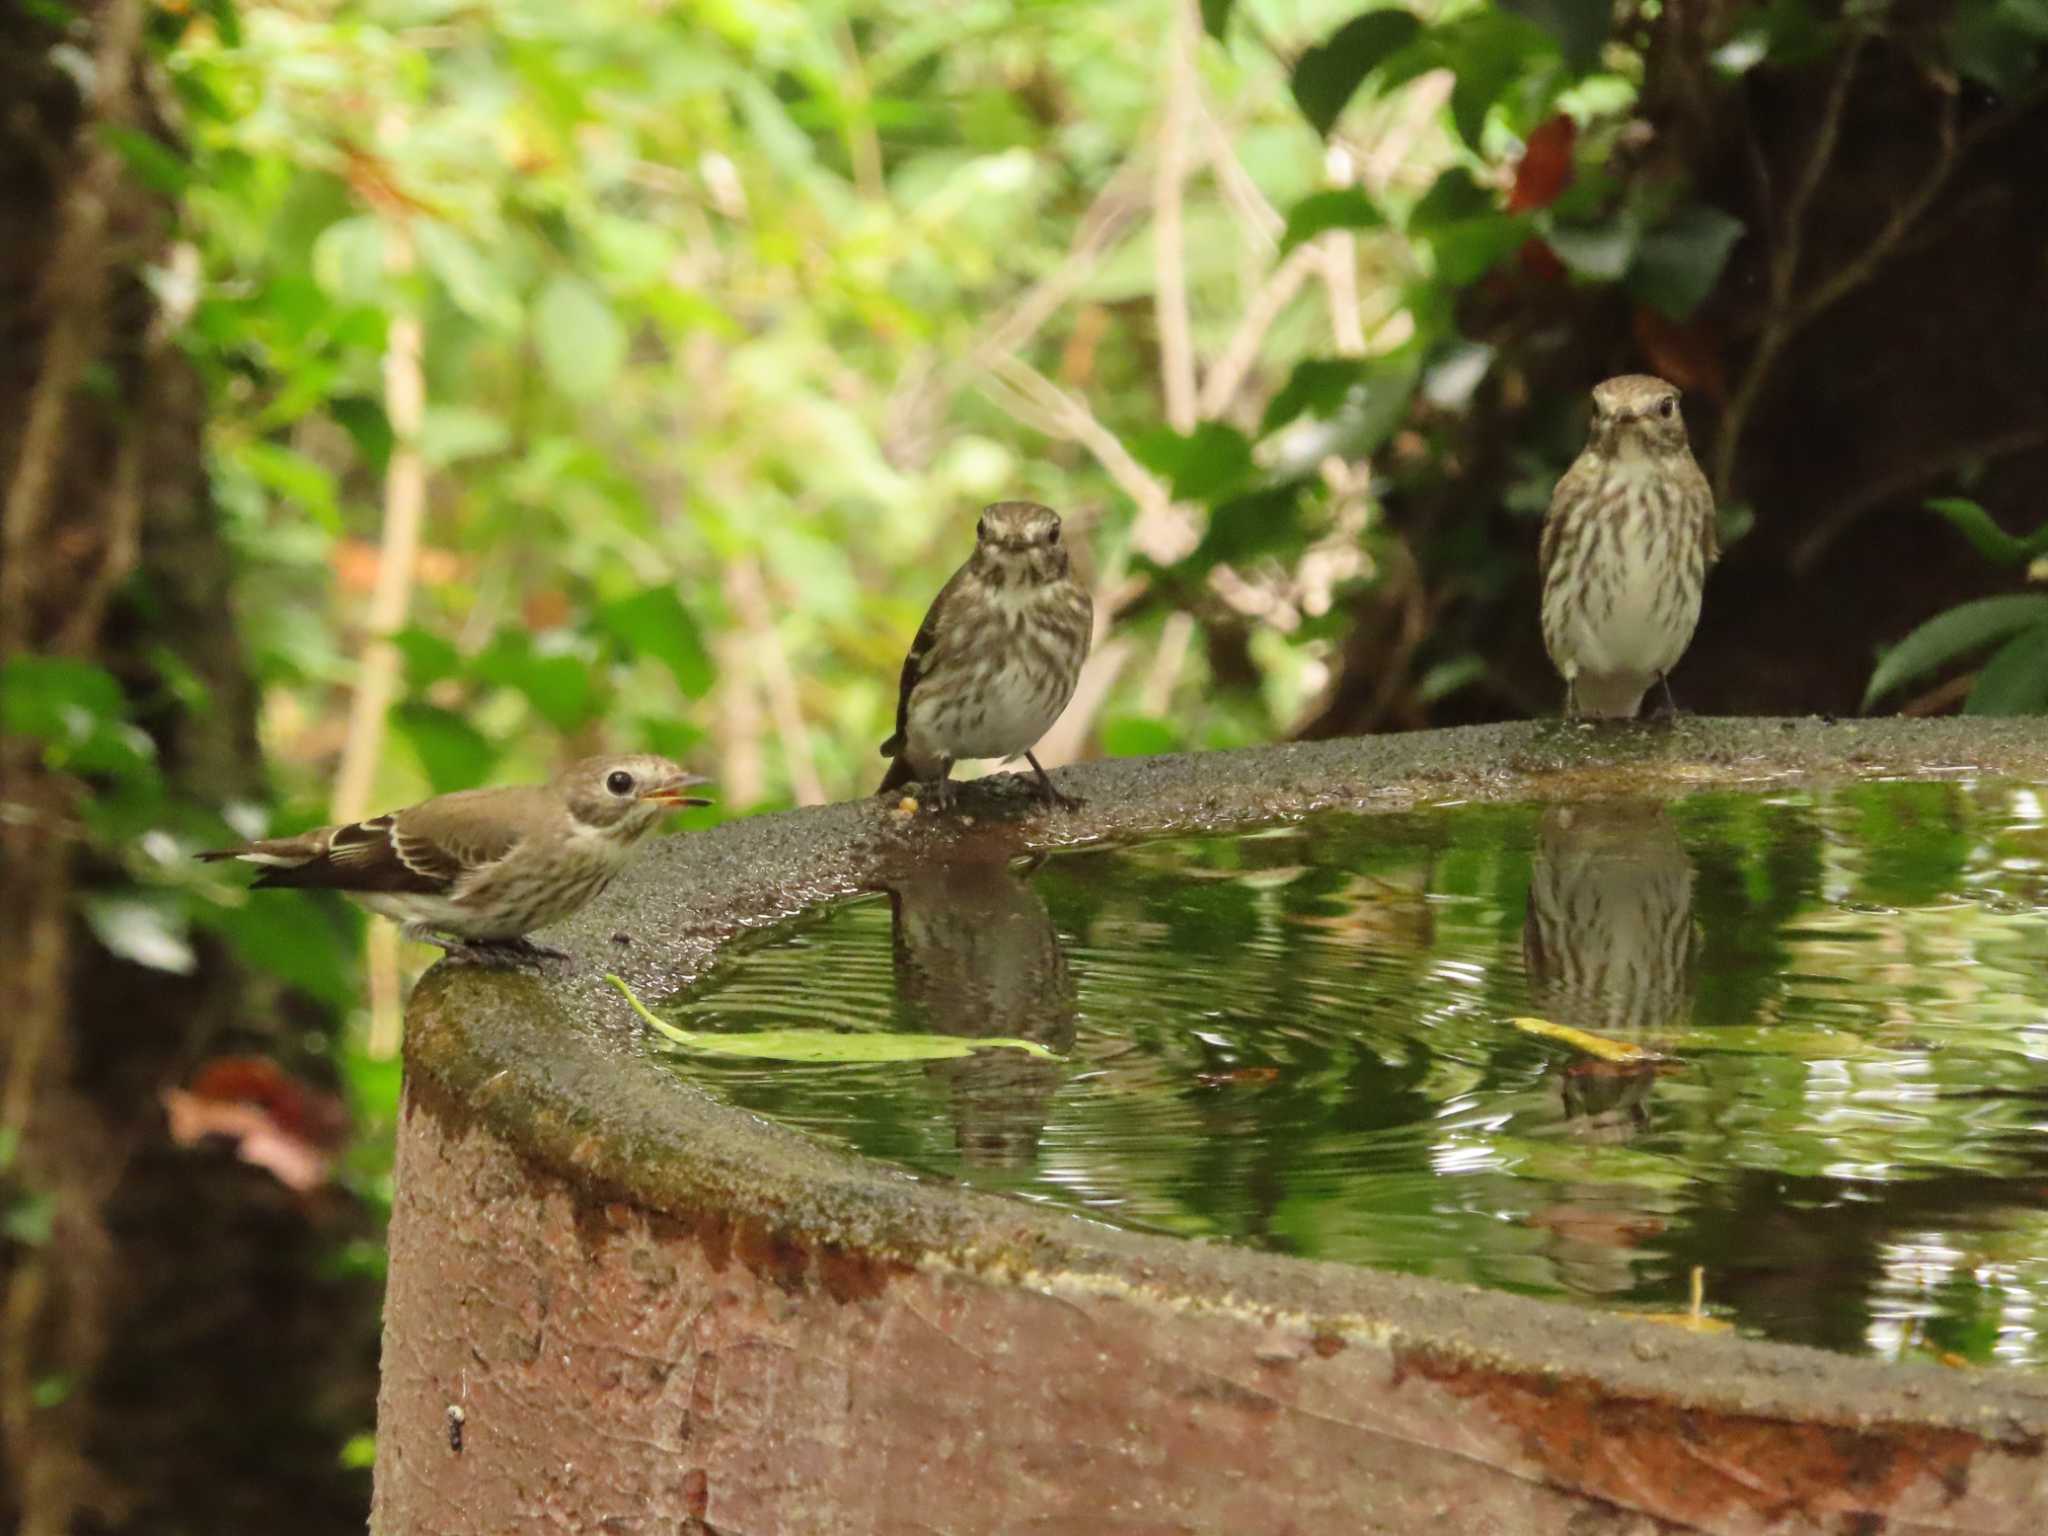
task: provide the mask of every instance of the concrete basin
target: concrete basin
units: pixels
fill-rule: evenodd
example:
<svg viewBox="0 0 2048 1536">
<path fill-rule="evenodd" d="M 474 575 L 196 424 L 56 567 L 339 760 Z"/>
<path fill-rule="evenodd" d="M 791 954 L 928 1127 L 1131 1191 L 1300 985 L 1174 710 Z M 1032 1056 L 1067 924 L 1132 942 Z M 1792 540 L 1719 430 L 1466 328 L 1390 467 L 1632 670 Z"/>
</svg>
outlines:
<svg viewBox="0 0 2048 1536">
<path fill-rule="evenodd" d="M 901 816 L 879 799 L 750 820 L 659 844 L 588 913 L 551 937 L 577 957 L 555 977 L 439 966 L 412 999 L 390 1258 L 373 1529 L 385 1533 L 724 1533 L 728 1536 L 1164 1536 L 1168 1533 L 1860 1533 L 2048 1532 L 2048 1378 L 1860 1360 L 1417 1279 L 1112 1229 L 1086 1218 L 905 1176 L 716 1103 L 652 1060 L 639 1022 L 601 974 L 615 970 L 651 1001 L 688 985 L 732 937 L 971 839 L 982 853 L 1270 822 L 1322 810 L 1405 811 L 1433 802 L 1825 784 L 1855 777 L 1996 774 L 2048 781 L 2048 732 L 2033 722 L 1760 720 L 1594 731 L 1541 723 L 1087 765 L 1061 776 L 1088 804 L 1077 814 L 1042 816 L 1013 784 L 962 796 L 972 827 Z"/>
</svg>

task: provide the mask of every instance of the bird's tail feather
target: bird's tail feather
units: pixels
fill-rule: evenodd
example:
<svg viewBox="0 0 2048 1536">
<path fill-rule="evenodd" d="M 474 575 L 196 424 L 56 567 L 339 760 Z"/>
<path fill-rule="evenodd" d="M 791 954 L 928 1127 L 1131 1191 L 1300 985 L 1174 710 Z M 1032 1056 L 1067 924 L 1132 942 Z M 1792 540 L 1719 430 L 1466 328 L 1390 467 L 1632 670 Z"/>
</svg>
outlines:
<svg viewBox="0 0 2048 1536">
<path fill-rule="evenodd" d="M 906 757 L 897 755 L 893 760 L 876 792 L 881 795 L 901 788 L 915 781 L 915 776 Z"/>
</svg>

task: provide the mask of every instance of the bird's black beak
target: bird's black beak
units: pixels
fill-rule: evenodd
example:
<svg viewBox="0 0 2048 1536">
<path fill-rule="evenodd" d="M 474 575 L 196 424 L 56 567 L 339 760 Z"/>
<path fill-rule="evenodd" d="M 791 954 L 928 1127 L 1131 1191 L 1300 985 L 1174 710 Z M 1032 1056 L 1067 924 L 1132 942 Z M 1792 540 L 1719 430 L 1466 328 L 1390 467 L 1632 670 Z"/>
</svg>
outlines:
<svg viewBox="0 0 2048 1536">
<path fill-rule="evenodd" d="M 708 805 L 713 803 L 711 799 L 685 794 L 687 789 L 708 783 L 708 778 L 686 774 L 679 777 L 643 789 L 638 798 L 643 801 L 670 808 Z"/>
</svg>

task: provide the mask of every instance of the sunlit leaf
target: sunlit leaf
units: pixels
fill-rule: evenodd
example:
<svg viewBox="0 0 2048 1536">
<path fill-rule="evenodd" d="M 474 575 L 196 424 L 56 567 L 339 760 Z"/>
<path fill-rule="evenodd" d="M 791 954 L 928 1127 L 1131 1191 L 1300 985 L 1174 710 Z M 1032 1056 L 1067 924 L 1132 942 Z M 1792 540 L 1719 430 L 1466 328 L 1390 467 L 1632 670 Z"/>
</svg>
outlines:
<svg viewBox="0 0 2048 1536">
<path fill-rule="evenodd" d="M 556 274 L 544 288 L 534 313 L 535 339 L 543 364 L 559 389 L 574 399 L 591 399 L 610 387 L 626 357 L 628 335 L 612 309 L 590 285 L 569 274 Z"/>
<path fill-rule="evenodd" d="M 1421 23 L 1405 9 L 1370 10 L 1346 23 L 1322 43 L 1307 50 L 1296 64 L 1292 78 L 1293 95 L 1310 125 L 1320 135 L 1326 135 L 1359 87 L 1374 70 L 1421 34 Z"/>
<path fill-rule="evenodd" d="M 1951 609 L 1924 623 L 1884 655 L 1872 676 L 1862 703 L 1866 709 L 1877 699 L 1960 658 L 2029 629 L 2048 625 L 2048 595 L 2016 594 L 1976 600 Z"/>
<path fill-rule="evenodd" d="M 443 467 L 471 458 L 502 452 L 511 442 L 510 428 L 499 416 L 479 407 L 461 404 L 429 404 L 423 413 L 419 437 L 419 449 L 429 464 Z"/>
<path fill-rule="evenodd" d="M 102 946 L 113 956 L 150 969 L 188 975 L 196 968 L 196 956 L 188 939 L 184 915 L 166 902 L 135 896 L 89 897 L 83 904 L 87 924 Z"/>
<path fill-rule="evenodd" d="M 1180 735 L 1172 726 L 1161 720 L 1147 716 L 1122 715 L 1105 719 L 1098 736 L 1105 756 L 1117 757 L 1158 755 L 1178 750 L 1182 744 Z"/>
</svg>

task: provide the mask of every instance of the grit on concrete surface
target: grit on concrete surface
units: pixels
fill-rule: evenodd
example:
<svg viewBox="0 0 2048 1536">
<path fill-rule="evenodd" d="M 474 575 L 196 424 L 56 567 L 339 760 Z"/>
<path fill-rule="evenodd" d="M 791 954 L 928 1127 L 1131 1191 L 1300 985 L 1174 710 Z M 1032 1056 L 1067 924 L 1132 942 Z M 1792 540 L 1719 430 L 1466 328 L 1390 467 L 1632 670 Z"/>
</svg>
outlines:
<svg viewBox="0 0 2048 1536">
<path fill-rule="evenodd" d="M 1693 720 L 1671 726 L 1594 729 L 1542 722 L 1076 765 L 1057 779 L 1086 802 L 1077 813 L 1041 812 L 1019 774 L 968 786 L 952 819 L 873 798 L 746 820 L 658 843 L 585 914 L 548 937 L 575 957 L 555 975 L 439 966 L 413 1000 L 411 1068 L 437 1075 L 514 1143 L 554 1166 L 659 1209 L 716 1199 L 727 1210 L 796 1226 L 811 1240 L 978 1269 L 1080 1272 L 1205 1304 L 1277 1309 L 1412 1334 L 1498 1364 L 1600 1373 L 1620 1388 L 1737 1408 L 1808 1413 L 1854 1404 L 1858 1415 L 2048 1435 L 2048 1380 L 1890 1367 L 1801 1348 L 1691 1336 L 1578 1308 L 1217 1246 L 1122 1232 L 1082 1218 L 896 1173 L 720 1105 L 649 1062 L 644 1028 L 603 974 L 616 973 L 651 1003 L 682 989 L 737 934 L 864 888 L 904 860 L 942 856 L 960 838 L 1002 838 L 1019 853 L 1280 820 L 1329 811 L 1391 812 L 1463 800 L 1567 799 L 1619 793 L 1675 796 L 1706 788 L 1787 788 L 1860 778 L 1997 775 L 2048 782 L 2048 730 L 2032 721 Z"/>
<path fill-rule="evenodd" d="M 807 1252 L 846 1255 L 885 1269 L 1140 1302 L 1148 1312 L 1252 1322 L 1295 1339 L 1392 1351 L 1462 1394 L 1459 1372 L 1482 1372 L 1495 1413 L 1552 1412 L 1502 1397 L 1500 1382 L 1535 1383 L 1539 1394 L 1587 1384 L 1610 1399 L 1719 1421 L 1957 1437 L 2002 1456 L 2000 1478 L 2029 1522 L 2048 1499 L 2038 1462 L 2048 1438 L 2048 1378 L 1892 1365 L 1784 1345 L 1692 1334 L 1628 1317 L 1419 1279 L 1114 1229 L 1083 1217 L 902 1174 L 719 1104 L 659 1066 L 642 1025 L 603 974 L 614 971 L 652 1004 L 684 987 L 739 933 L 865 888 L 908 861 L 943 858 L 964 839 L 1023 854 L 1038 850 L 1281 821 L 1327 812 L 1386 813 L 1460 801 L 1680 795 L 1705 788 L 1783 789 L 1868 778 L 2004 776 L 2048 782 L 2048 732 L 2032 722 L 1806 720 L 1684 720 L 1675 725 L 1596 728 L 1536 723 L 1079 765 L 1057 779 L 1086 802 L 1077 812 L 1042 811 L 1015 774 L 964 787 L 952 818 L 876 798 L 748 820 L 659 842 L 584 915 L 546 936 L 574 958 L 543 973 L 441 965 L 419 987 L 409 1012 L 408 1095 L 516 1150 L 526 1165 L 583 1193 L 594 1209 L 630 1208 L 686 1218 L 710 1210 Z M 1973 1525 L 1904 1521 L 1893 1529 L 2041 1529 L 1998 1516 Z"/>
</svg>

